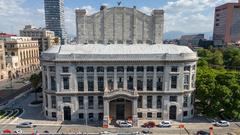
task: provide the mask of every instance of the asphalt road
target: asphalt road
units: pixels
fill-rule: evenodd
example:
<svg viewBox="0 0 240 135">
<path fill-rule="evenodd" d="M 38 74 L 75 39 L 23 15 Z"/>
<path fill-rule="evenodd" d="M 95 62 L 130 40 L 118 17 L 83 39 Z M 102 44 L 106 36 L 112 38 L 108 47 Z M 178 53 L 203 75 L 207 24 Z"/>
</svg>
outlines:
<svg viewBox="0 0 240 135">
<path fill-rule="evenodd" d="M 37 132 L 42 133 L 45 131 L 49 131 L 51 135 L 52 134 L 57 133 L 61 134 L 64 133 L 71 133 L 71 134 L 87 132 L 90 133 L 98 133 L 104 131 L 109 131 L 115 133 L 128 133 L 139 132 L 143 130 L 143 128 L 111 128 L 105 129 L 100 127 L 88 126 L 77 124 L 61 124 L 60 122 L 47 120 L 44 117 L 42 111 L 41 106 L 37 107 L 31 107 L 30 108 L 29 103 L 34 100 L 34 93 L 29 93 L 29 94 L 18 99 L 11 105 L 8 106 L 11 107 L 23 107 L 24 109 L 24 114 L 18 118 L 14 120 L 12 120 L 7 123 L 0 123 L 0 130 L 8 129 L 13 130 L 17 129 L 16 128 L 16 124 L 26 121 L 31 121 L 37 127 L 33 128 L 22 128 L 24 134 L 30 134 L 34 132 L 35 131 L 39 131 Z M 191 122 L 193 123 L 184 123 L 186 129 L 182 129 L 181 132 L 178 126 L 178 124 L 173 125 L 173 127 L 169 128 L 158 128 L 158 127 L 150 129 L 153 133 L 153 134 L 160 135 L 168 135 L 166 134 L 176 135 L 181 133 L 183 135 L 191 134 L 191 135 L 196 133 L 197 131 L 202 130 L 208 131 L 208 130 L 210 126 L 211 128 L 212 124 L 205 121 L 203 122 L 197 123 Z M 214 129 L 214 134 L 219 135 L 230 135 L 227 133 L 235 133 L 235 135 L 240 135 L 240 122 L 238 123 L 233 123 L 228 127 L 213 127 Z"/>
</svg>

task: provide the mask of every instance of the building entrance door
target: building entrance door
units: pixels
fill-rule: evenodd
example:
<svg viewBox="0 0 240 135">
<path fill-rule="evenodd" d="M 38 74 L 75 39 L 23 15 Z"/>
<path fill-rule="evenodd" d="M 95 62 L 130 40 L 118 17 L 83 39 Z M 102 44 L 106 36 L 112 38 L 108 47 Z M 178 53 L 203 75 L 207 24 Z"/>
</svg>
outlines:
<svg viewBox="0 0 240 135">
<path fill-rule="evenodd" d="M 64 120 L 70 121 L 71 119 L 71 108 L 69 106 L 65 106 L 63 110 L 64 110 Z"/>
<path fill-rule="evenodd" d="M 116 119 L 119 120 L 124 120 L 125 118 L 125 105 L 123 104 L 117 104 L 116 109 Z"/>
<path fill-rule="evenodd" d="M 176 120 L 176 110 L 177 110 L 176 106 L 170 106 L 169 113 L 169 119 Z"/>
</svg>

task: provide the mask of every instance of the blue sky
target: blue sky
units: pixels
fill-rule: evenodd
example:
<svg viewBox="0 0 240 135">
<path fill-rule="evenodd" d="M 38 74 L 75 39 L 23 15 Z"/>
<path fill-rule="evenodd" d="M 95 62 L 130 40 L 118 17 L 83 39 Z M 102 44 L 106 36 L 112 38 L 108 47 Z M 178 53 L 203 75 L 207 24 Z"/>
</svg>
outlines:
<svg viewBox="0 0 240 135">
<path fill-rule="evenodd" d="M 150 14 L 152 9 L 165 9 L 165 19 L 164 32 L 174 31 L 178 31 L 188 33 L 197 33 L 212 32 L 213 28 L 214 12 L 214 7 L 227 2 L 237 2 L 237 0 L 122 0 L 122 6 L 132 7 L 136 6 L 138 10 Z M 21 29 L 27 24 L 31 24 L 37 27 L 45 27 L 44 20 L 43 0 L 0 0 L 0 32 L 5 32 L 18 34 L 20 29 Z M 99 10 L 100 5 L 105 4 L 109 6 L 109 7 L 116 6 L 119 0 L 65 0 L 65 18 L 66 30 L 68 34 L 75 35 L 75 17 L 74 8 L 83 8 L 87 9 L 89 15 Z"/>
</svg>

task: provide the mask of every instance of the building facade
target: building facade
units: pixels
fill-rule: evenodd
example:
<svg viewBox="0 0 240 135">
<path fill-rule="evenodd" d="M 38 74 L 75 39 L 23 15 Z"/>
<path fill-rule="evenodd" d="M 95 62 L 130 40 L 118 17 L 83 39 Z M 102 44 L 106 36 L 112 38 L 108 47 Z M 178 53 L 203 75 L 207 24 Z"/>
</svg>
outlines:
<svg viewBox="0 0 240 135">
<path fill-rule="evenodd" d="M 4 42 L 0 40 L 0 70 L 1 68 L 0 73 L 0 81 L 7 79 L 7 75 L 6 64 L 5 53 Z"/>
<path fill-rule="evenodd" d="M 195 35 L 182 35 L 179 41 L 180 46 L 181 45 L 194 46 L 195 46 L 195 47 L 199 45 L 199 42 L 205 40 L 204 38 L 204 34 L 197 34 Z"/>
<path fill-rule="evenodd" d="M 43 28 L 38 28 L 38 29 L 33 27 L 30 25 L 26 25 L 24 29 L 22 30 L 20 30 L 20 36 L 27 37 L 32 37 L 32 40 L 38 40 L 39 50 L 41 52 L 46 50 L 54 45 L 59 45 L 60 43 L 60 38 L 55 36 L 54 32 Z"/>
<path fill-rule="evenodd" d="M 104 127 L 113 124 L 115 120 L 132 120 L 134 126 L 138 126 L 139 121 L 146 120 L 166 120 L 170 119 L 179 121 L 193 117 L 194 107 L 193 109 L 196 74 L 196 68 L 197 54 L 186 46 L 168 45 L 159 44 L 153 45 L 144 44 L 140 45 L 136 44 L 131 45 L 117 44 L 107 45 L 109 44 L 92 44 L 82 45 L 73 45 L 55 46 L 42 53 L 41 62 L 43 69 L 42 75 L 43 85 L 43 108 L 45 116 L 49 119 L 62 121 L 66 120 L 77 121 L 88 120 L 103 121 Z"/>
<path fill-rule="evenodd" d="M 32 40 L 31 37 L 11 37 L 10 39 L 4 42 L 5 50 L 7 64 L 8 70 L 9 68 L 8 74 L 12 76 L 11 77 L 15 78 L 19 76 L 19 75 L 23 75 L 27 73 L 31 73 L 38 69 L 39 69 L 40 63 L 39 58 L 39 54 L 38 41 Z"/>
<path fill-rule="evenodd" d="M 240 41 L 240 0 L 239 3 L 227 3 L 223 5 L 219 6 L 215 8 L 215 14 L 214 31 L 213 36 L 214 44 L 217 45 L 229 44 L 236 43 Z"/>
<path fill-rule="evenodd" d="M 163 41 L 163 36 L 164 14 L 164 10 L 153 10 L 151 15 L 147 15 L 137 10 L 136 7 L 131 8 L 123 7 L 118 7 L 108 8 L 105 6 L 101 6 L 100 11 L 96 13 L 91 15 L 87 15 L 86 9 L 77 9 L 76 12 L 77 39 L 77 43 L 85 44 L 87 43 L 92 44 L 96 43 L 103 44 L 115 44 L 113 43 L 122 44 L 146 44 L 144 43 L 151 44 L 161 44 Z"/>
<path fill-rule="evenodd" d="M 66 42 L 65 21 L 64 23 L 64 0 L 44 0 L 45 17 L 46 29 L 53 31 L 54 31 L 55 35 L 61 38 L 61 44 L 65 44 Z"/>
</svg>

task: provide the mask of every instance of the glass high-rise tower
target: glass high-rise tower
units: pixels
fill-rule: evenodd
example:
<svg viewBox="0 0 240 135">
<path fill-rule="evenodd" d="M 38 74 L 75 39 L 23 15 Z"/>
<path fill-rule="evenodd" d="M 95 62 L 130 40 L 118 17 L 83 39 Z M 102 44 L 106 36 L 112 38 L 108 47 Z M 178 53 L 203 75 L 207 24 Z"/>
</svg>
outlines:
<svg viewBox="0 0 240 135">
<path fill-rule="evenodd" d="M 46 28 L 50 30 L 55 32 L 55 35 L 60 37 L 61 39 L 61 44 L 65 44 L 66 36 L 65 30 L 64 17 L 64 0 L 44 0 L 45 16 L 45 18 Z"/>
</svg>

